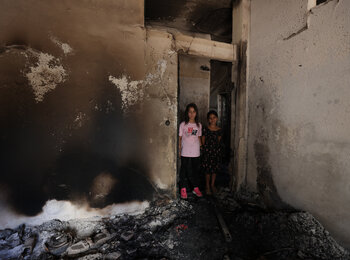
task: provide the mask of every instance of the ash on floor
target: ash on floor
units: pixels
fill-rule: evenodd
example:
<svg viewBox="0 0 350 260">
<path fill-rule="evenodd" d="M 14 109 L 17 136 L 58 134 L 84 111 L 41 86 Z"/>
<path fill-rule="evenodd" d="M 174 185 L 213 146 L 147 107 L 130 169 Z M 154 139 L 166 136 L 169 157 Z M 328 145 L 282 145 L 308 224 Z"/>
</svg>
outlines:
<svg viewBox="0 0 350 260">
<path fill-rule="evenodd" d="M 248 207 L 238 204 L 229 189 L 221 189 L 215 198 L 199 198 L 190 197 L 188 201 L 173 200 L 162 197 L 153 201 L 145 213 L 136 216 L 122 215 L 94 219 L 65 221 L 53 220 L 38 226 L 28 226 L 22 225 L 13 230 L 9 229 L 0 231 L 0 259 L 79 259 L 83 260 L 94 259 L 234 259 L 350 259 L 348 252 L 334 241 L 320 223 L 307 212 L 267 212 L 258 207 Z M 232 236 L 232 241 L 226 242 L 221 227 L 218 223 L 215 208 L 220 210 Z"/>
</svg>

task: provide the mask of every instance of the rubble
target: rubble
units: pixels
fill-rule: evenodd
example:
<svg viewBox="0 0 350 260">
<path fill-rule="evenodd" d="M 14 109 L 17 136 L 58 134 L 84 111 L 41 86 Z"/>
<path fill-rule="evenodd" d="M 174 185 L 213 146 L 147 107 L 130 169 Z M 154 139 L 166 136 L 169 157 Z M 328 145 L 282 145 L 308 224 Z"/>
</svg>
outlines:
<svg viewBox="0 0 350 260">
<path fill-rule="evenodd" d="M 21 257 L 24 259 L 58 259 L 63 258 L 86 259 L 133 259 L 138 256 L 143 257 L 155 256 L 160 254 L 162 256 L 169 255 L 163 248 L 165 239 L 158 234 L 152 233 L 158 230 L 163 232 L 177 221 L 183 218 L 187 218 L 194 213 L 191 205 L 187 202 L 167 199 L 154 201 L 151 206 L 142 214 L 133 216 L 131 215 L 115 215 L 104 218 L 83 219 L 67 221 L 52 220 L 39 226 L 22 226 L 17 230 L 6 229 L 0 231 L 0 259 L 17 259 Z M 20 237 L 29 237 L 24 240 Z"/>
<path fill-rule="evenodd" d="M 128 231 L 124 232 L 121 236 L 121 237 L 124 241 L 128 241 L 134 236 L 134 232 L 132 231 Z"/>
<path fill-rule="evenodd" d="M 251 193 L 246 190 L 234 195 L 227 189 L 222 189 L 218 195 L 218 202 L 221 206 L 233 235 L 232 250 L 239 252 L 244 256 L 250 255 L 254 259 L 345 259 L 350 259 L 350 254 L 332 238 L 329 232 L 308 212 L 287 210 L 271 211 L 267 209 L 257 193 Z M 232 202 L 233 197 L 240 203 Z"/>
<path fill-rule="evenodd" d="M 8 229 L 0 230 L 0 259 L 79 259 L 83 260 L 96 259 L 227 259 L 335 259 L 343 260 L 350 259 L 348 251 L 341 247 L 312 215 L 306 212 L 270 212 L 255 206 L 243 205 L 238 202 L 228 188 L 219 190 L 215 199 L 207 198 L 200 199 L 190 196 L 188 201 L 159 198 L 151 203 L 144 213 L 136 215 L 115 215 L 102 218 L 95 218 L 66 221 L 53 220 L 38 226 L 27 226 L 23 225 L 14 230 Z M 226 242 L 217 221 L 214 206 L 220 210 L 232 237 L 232 241 Z"/>
<path fill-rule="evenodd" d="M 116 260 L 120 258 L 121 257 L 121 253 L 119 252 L 112 252 L 114 253 L 110 253 L 105 256 L 105 259 L 108 260 Z"/>
</svg>

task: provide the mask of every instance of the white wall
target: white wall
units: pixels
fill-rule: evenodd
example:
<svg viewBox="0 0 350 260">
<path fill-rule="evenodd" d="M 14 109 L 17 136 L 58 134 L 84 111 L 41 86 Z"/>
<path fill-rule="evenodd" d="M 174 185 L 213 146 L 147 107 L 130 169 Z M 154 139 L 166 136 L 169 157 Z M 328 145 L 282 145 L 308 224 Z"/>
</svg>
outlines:
<svg viewBox="0 0 350 260">
<path fill-rule="evenodd" d="M 272 204 L 280 200 L 294 207 L 310 211 L 328 228 L 336 239 L 350 249 L 350 134 L 350 1 L 330 1 L 314 8 L 308 13 L 307 0 L 273 0 L 267 1 L 251 0 L 251 17 L 249 79 L 249 132 L 247 180 L 250 187 L 263 193 Z"/>
</svg>

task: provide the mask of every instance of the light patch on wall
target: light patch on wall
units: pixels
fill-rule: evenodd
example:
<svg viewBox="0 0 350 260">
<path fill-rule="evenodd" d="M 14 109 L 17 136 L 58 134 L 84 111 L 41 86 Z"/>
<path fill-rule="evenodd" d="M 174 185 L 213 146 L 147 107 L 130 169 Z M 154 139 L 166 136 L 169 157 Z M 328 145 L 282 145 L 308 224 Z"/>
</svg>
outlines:
<svg viewBox="0 0 350 260">
<path fill-rule="evenodd" d="M 117 181 L 110 172 L 103 172 L 94 178 L 91 189 L 91 193 L 92 199 L 96 202 L 97 202 L 104 199 L 110 192 L 114 186 L 117 182 Z"/>
<path fill-rule="evenodd" d="M 167 61 L 165 60 L 159 60 L 157 64 L 158 65 L 158 69 L 160 76 L 160 78 L 163 78 L 163 76 L 166 70 L 167 66 Z"/>
<path fill-rule="evenodd" d="M 164 190 L 168 189 L 168 185 L 167 185 L 163 183 L 162 182 L 160 179 L 161 178 L 155 178 L 157 179 L 153 180 L 154 181 L 156 186 L 160 189 Z"/>
<path fill-rule="evenodd" d="M 42 211 L 39 215 L 32 217 L 20 216 L 12 211 L 4 205 L 0 205 L 2 210 L 0 214 L 0 229 L 11 228 L 15 228 L 21 224 L 34 225 L 39 225 L 47 221 L 58 219 L 62 221 L 66 221 L 74 219 L 83 219 L 96 217 L 101 218 L 110 215 L 115 215 L 126 214 L 135 215 L 143 213 L 150 203 L 146 201 L 141 202 L 137 201 L 120 204 L 112 204 L 102 209 L 90 208 L 85 204 L 75 204 L 69 201 L 48 200 L 44 206 Z"/>
<path fill-rule="evenodd" d="M 66 43 L 64 43 L 58 40 L 56 37 L 52 36 L 50 38 L 52 42 L 53 42 L 58 46 L 61 48 L 65 55 L 66 55 L 73 52 L 73 48 L 69 45 Z"/>
<path fill-rule="evenodd" d="M 158 60 L 157 65 L 156 74 L 148 73 L 145 80 L 132 81 L 125 74 L 118 78 L 111 75 L 109 77 L 109 81 L 113 83 L 120 91 L 122 100 L 122 109 L 124 114 L 128 114 L 130 107 L 144 100 L 145 96 L 145 91 L 147 86 L 153 84 L 159 84 L 164 92 L 168 101 L 168 105 L 171 107 L 172 103 L 167 93 L 162 84 L 162 78 L 167 68 L 167 60 Z"/>
<path fill-rule="evenodd" d="M 317 5 L 317 1 L 315 0 L 308 0 L 308 2 L 307 9 L 310 10 Z"/>
<path fill-rule="evenodd" d="M 30 72 L 27 73 L 26 76 L 29 82 L 33 89 L 35 97 L 36 102 L 42 102 L 45 94 L 55 89 L 57 85 L 64 82 L 66 78 L 67 74 L 65 70 L 61 64 L 59 59 L 49 54 L 40 52 L 39 53 L 33 51 L 30 52 L 38 58 L 38 62 L 32 67 L 30 67 Z"/>
<path fill-rule="evenodd" d="M 279 143 L 280 142 L 282 146 L 285 150 L 284 153 L 288 156 L 290 156 L 296 153 L 298 149 L 300 140 L 300 129 L 292 127 L 293 126 L 287 126 L 281 121 L 277 121 L 274 127 L 272 132 L 274 137 L 275 142 Z"/>
<path fill-rule="evenodd" d="M 129 79 L 124 75 L 121 76 L 123 77 L 117 78 L 110 75 L 109 80 L 120 90 L 122 101 L 122 109 L 125 114 L 129 111 L 129 107 L 136 104 L 138 102 L 143 100 L 144 96 L 144 87 L 143 85 L 144 81 L 142 80 L 136 81 L 132 81 Z"/>
</svg>

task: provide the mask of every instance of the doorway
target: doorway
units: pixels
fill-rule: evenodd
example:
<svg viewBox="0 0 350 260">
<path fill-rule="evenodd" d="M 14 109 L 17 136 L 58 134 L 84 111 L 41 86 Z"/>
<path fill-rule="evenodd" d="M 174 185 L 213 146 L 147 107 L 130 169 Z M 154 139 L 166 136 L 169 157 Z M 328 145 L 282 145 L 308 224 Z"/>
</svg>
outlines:
<svg viewBox="0 0 350 260">
<path fill-rule="evenodd" d="M 206 114 L 209 110 L 210 90 L 210 59 L 186 55 L 179 55 L 179 118 L 179 122 L 184 121 L 184 115 L 185 109 L 187 104 L 191 103 L 195 103 L 197 105 L 199 112 L 199 122 L 203 124 L 206 122 Z"/>
<path fill-rule="evenodd" d="M 231 80 L 232 66 L 232 62 L 225 62 L 204 58 L 182 54 L 179 57 L 179 107 L 179 122 L 184 121 L 184 114 L 186 105 L 190 103 L 194 103 L 198 106 L 199 114 L 199 121 L 202 123 L 203 127 L 207 127 L 207 111 L 212 110 L 217 111 L 219 118 L 218 125 L 222 130 L 222 162 L 221 169 L 217 176 L 216 185 L 225 187 L 230 185 L 230 177 L 229 164 L 233 155 L 231 147 L 231 108 L 232 100 L 231 95 L 233 88 L 233 84 Z M 204 173 L 201 173 L 201 177 L 204 186 Z"/>
</svg>

